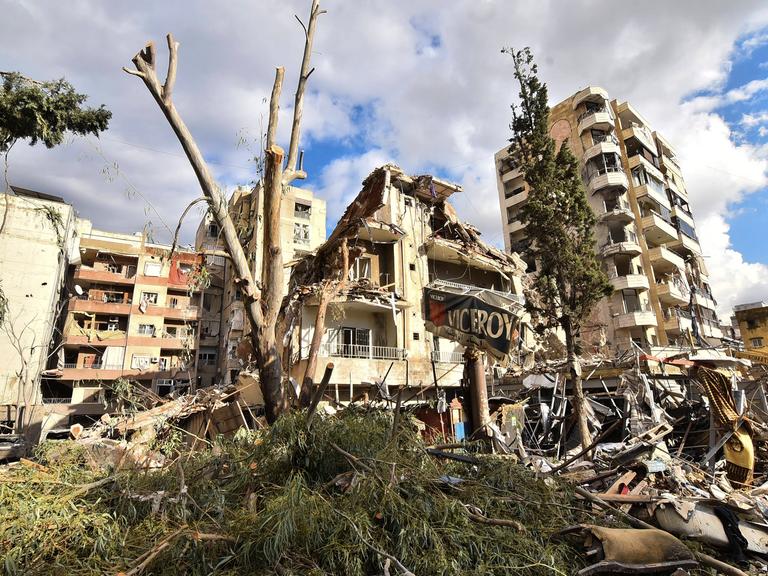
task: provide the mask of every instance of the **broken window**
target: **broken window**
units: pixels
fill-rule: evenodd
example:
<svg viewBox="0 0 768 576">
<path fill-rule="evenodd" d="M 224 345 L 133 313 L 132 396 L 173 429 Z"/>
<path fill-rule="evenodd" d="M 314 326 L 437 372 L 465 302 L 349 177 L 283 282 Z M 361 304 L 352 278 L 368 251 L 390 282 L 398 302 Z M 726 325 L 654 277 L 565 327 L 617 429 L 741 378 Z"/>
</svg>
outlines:
<svg viewBox="0 0 768 576">
<path fill-rule="evenodd" d="M 294 243 L 299 244 L 306 245 L 310 245 L 310 229 L 309 225 L 305 224 L 298 223 L 294 223 Z"/>
<path fill-rule="evenodd" d="M 140 324 L 138 328 L 138 334 L 143 335 L 154 336 L 156 327 L 152 324 Z"/>
<path fill-rule="evenodd" d="M 751 338 L 751 346 L 754 348 L 758 348 L 763 346 L 763 338 L 761 337 Z"/>
<path fill-rule="evenodd" d="M 158 293 L 152 292 L 142 292 L 142 301 L 143 301 L 149 304 L 154 304 L 156 305 L 158 301 Z"/>
<path fill-rule="evenodd" d="M 358 257 L 351 267 L 349 273 L 350 280 L 371 279 L 371 259 L 368 257 Z"/>
<path fill-rule="evenodd" d="M 294 202 L 294 216 L 297 218 L 306 219 L 310 219 L 311 213 L 311 205 L 300 202 Z"/>
<path fill-rule="evenodd" d="M 201 365 L 216 365 L 216 352 L 200 352 L 198 355 L 198 360 Z"/>
</svg>

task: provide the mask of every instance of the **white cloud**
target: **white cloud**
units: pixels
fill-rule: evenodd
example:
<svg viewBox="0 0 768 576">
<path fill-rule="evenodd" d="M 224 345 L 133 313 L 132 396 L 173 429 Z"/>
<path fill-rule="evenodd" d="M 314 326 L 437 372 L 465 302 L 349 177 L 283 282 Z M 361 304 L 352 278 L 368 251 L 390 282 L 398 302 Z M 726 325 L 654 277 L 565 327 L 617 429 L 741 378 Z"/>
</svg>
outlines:
<svg viewBox="0 0 768 576">
<path fill-rule="evenodd" d="M 610 0 L 522 3 L 464 0 L 437 5 L 426 0 L 373 0 L 364 3 L 322 0 L 329 13 L 320 18 L 305 113 L 303 148 L 362 138 L 369 150 L 334 159 L 310 182 L 328 200 L 330 224 L 359 190 L 361 181 L 374 166 L 394 159 L 408 172 L 434 171 L 463 183 L 465 192 L 454 199 L 463 217 L 479 225 L 488 240 L 501 244 L 501 226 L 492 157 L 508 138 L 509 106 L 516 96 L 509 57 L 499 54 L 501 46 L 532 47 L 554 103 L 588 84 L 602 85 L 616 98 L 629 100 L 678 148 L 717 294 L 721 302 L 746 300 L 754 286 L 768 286 L 765 268 L 747 263 L 730 248 L 725 220 L 730 205 L 765 185 L 765 152 L 737 142 L 715 110 L 722 103 L 743 101 L 768 88 L 768 79 L 757 79 L 727 93 L 723 89 L 733 60 L 764 42 L 768 10 L 759 0 L 731 3 L 693 0 L 652 4 L 647 10 L 620 11 Z M 175 102 L 221 181 L 229 185 L 252 180 L 254 147 L 236 147 L 240 135 L 259 137 L 276 64 L 287 67 L 281 114 L 281 141 L 286 139 L 303 36 L 292 14 L 307 15 L 309 0 L 134 3 L 66 2 L 17 0 L 6 4 L 0 28 L 0 60 L 37 78 L 67 77 L 96 104 L 104 102 L 116 113 L 104 145 L 129 178 L 172 220 L 199 191 L 172 133 L 140 81 L 119 71 L 148 38 L 157 41 L 164 63 L 163 35 L 171 29 L 182 44 Z M 66 195 L 101 226 L 134 231 L 146 220 L 141 202 L 125 199 L 119 184 L 107 184 L 100 172 L 104 162 L 79 144 L 59 150 L 13 150 L 11 175 L 16 183 Z M 119 144 L 118 140 L 171 154 Z M 707 93 L 681 104 L 690 94 Z"/>
</svg>

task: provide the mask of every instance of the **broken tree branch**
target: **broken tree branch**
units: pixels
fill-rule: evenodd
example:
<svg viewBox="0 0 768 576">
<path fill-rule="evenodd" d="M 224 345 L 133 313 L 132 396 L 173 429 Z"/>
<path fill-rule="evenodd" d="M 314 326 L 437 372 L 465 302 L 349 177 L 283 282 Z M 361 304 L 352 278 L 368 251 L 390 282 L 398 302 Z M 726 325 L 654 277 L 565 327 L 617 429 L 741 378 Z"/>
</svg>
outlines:
<svg viewBox="0 0 768 576">
<path fill-rule="evenodd" d="M 198 197 L 187 205 L 180 218 L 175 229 L 173 239 L 170 255 L 171 259 L 175 252 L 178 242 L 178 238 L 182 224 L 184 219 L 190 210 L 198 203 L 206 201 L 206 197 Z"/>
<path fill-rule="evenodd" d="M 296 16 L 304 31 L 305 37 L 305 44 L 301 68 L 294 101 L 293 120 L 285 173 L 283 174 L 284 184 L 290 184 L 293 180 L 306 178 L 306 173 L 302 170 L 297 170 L 298 147 L 300 136 L 300 126 L 303 110 L 303 103 L 306 84 L 311 73 L 310 62 L 317 17 L 326 12 L 319 7 L 319 0 L 313 0 L 308 25 L 304 26 L 303 22 Z"/>
</svg>

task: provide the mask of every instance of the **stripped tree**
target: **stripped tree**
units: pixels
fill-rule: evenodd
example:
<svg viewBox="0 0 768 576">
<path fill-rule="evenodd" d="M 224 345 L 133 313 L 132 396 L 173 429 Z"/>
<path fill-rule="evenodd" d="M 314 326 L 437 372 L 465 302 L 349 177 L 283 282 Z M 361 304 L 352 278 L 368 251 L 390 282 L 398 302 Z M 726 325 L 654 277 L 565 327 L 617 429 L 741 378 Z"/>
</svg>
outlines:
<svg viewBox="0 0 768 576">
<path fill-rule="evenodd" d="M 512 105 L 513 114 L 510 152 L 518 159 L 529 189 L 528 200 L 521 213 L 531 245 L 526 255 L 538 264 L 533 287 L 537 297 L 529 299 L 527 306 L 541 329 L 560 327 L 565 334 L 568 365 L 582 447 L 586 448 L 591 442 L 588 426 L 577 344 L 581 326 L 599 300 L 612 293 L 612 288 L 596 257 L 594 230 L 596 219 L 589 205 L 576 158 L 565 141 L 559 147 L 549 134 L 549 112 L 547 86 L 537 78 L 537 68 L 530 50 L 526 48 L 520 51 L 503 50 L 513 57 L 515 77 L 520 87 L 520 106 Z"/>
<path fill-rule="evenodd" d="M 301 24 L 305 34 L 305 46 L 300 74 L 295 95 L 292 126 L 287 161 L 284 156 L 284 151 L 276 142 L 279 104 L 284 74 L 282 66 L 277 68 L 270 100 L 269 115 L 264 162 L 265 167 L 262 185 L 264 193 L 264 240 L 261 279 L 260 283 L 250 267 L 228 209 L 226 198 L 216 184 L 199 148 L 173 103 L 172 94 L 177 71 L 179 44 L 168 34 L 169 63 L 165 82 L 161 84 L 156 71 L 156 52 L 154 43 L 150 42 L 132 60 L 136 69 L 123 68 L 126 72 L 141 78 L 163 112 L 181 144 L 197 177 L 204 197 L 214 219 L 221 229 L 225 247 L 233 265 L 237 283 L 242 292 L 264 400 L 267 420 L 271 423 L 288 407 L 284 375 L 281 362 L 282 334 L 277 335 L 277 320 L 283 296 L 283 266 L 280 230 L 280 212 L 283 190 L 295 180 L 306 178 L 305 172 L 298 165 L 298 148 L 306 82 L 311 74 L 310 61 L 317 17 L 325 12 L 319 8 L 319 0 L 313 0 L 308 25 Z"/>
</svg>

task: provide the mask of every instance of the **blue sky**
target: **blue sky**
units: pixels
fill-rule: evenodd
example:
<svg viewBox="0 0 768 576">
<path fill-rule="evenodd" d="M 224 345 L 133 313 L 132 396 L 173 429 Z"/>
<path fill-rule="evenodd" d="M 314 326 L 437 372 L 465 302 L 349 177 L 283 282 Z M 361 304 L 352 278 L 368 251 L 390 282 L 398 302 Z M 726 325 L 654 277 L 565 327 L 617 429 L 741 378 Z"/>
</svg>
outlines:
<svg viewBox="0 0 768 576">
<path fill-rule="evenodd" d="M 373 167 L 393 161 L 411 174 L 432 173 L 462 184 L 464 192 L 453 197 L 459 216 L 477 226 L 489 242 L 502 245 L 501 221 L 492 156 L 508 142 L 510 107 L 516 96 L 509 57 L 500 53 L 501 47 L 532 47 L 554 103 L 589 85 L 600 85 L 619 101 L 628 100 L 677 148 L 716 296 L 725 314 L 734 304 L 768 297 L 768 258 L 763 249 L 768 209 L 768 6 L 760 0 L 724 3 L 719 0 L 647 0 L 643 10 L 619 10 L 612 0 L 553 0 L 546 2 L 487 0 L 370 0 L 363 2 L 320 0 L 327 12 L 319 21 L 302 131 L 308 180 L 303 183 L 328 202 L 328 228 L 332 227 Z M 109 132 L 101 139 L 76 139 L 55 150 L 17 146 L 12 152 L 10 175 L 12 183 L 65 197 L 98 228 L 126 232 L 141 230 L 149 220 L 162 241 L 186 205 L 199 195 L 198 185 L 175 138 L 141 82 L 120 70 L 148 40 L 155 40 L 164 63 L 164 35 L 171 30 L 182 45 L 174 100 L 218 180 L 229 191 L 254 179 L 253 142 L 263 128 L 276 65 L 286 66 L 279 135 L 284 146 L 304 37 L 293 15 L 306 16 L 310 0 L 252 0 L 107 3 L 96 0 L 0 0 L 0 70 L 19 70 L 38 79 L 66 77 L 95 104 L 105 103 L 114 113 Z M 183 237 L 190 240 L 201 214 L 193 213 L 183 228 Z M 238 145 L 243 135 L 252 145 Z"/>
</svg>

